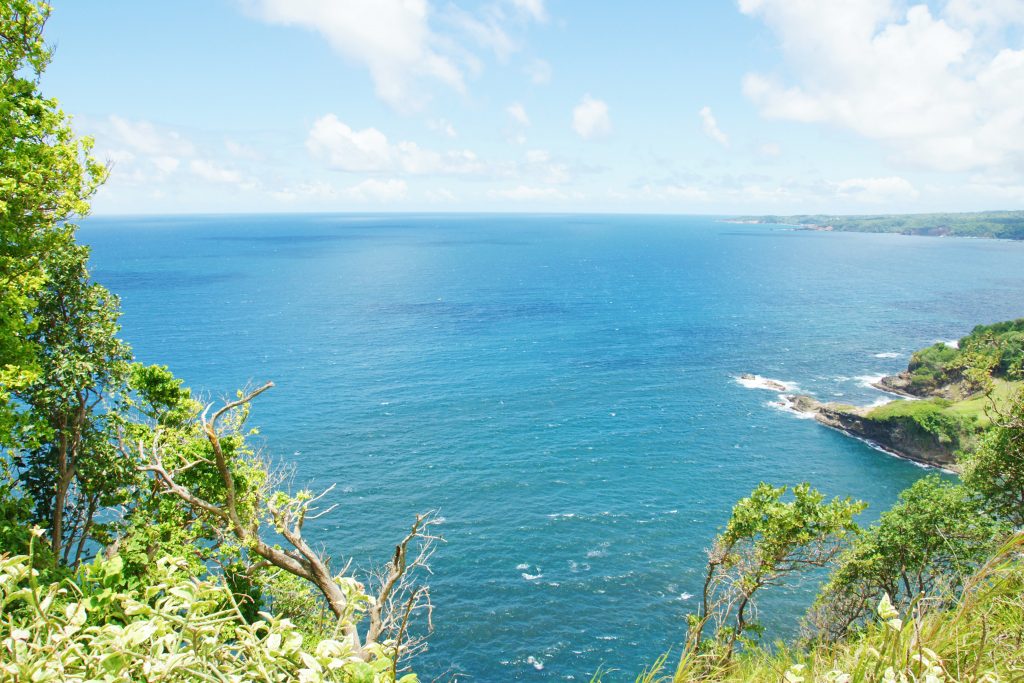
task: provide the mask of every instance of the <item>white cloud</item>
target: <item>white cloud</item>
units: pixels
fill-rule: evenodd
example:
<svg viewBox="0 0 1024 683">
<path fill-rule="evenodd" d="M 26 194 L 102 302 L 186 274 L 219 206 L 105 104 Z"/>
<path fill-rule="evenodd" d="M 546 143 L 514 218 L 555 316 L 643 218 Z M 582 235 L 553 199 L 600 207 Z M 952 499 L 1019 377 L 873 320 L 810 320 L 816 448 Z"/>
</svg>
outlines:
<svg viewBox="0 0 1024 683">
<path fill-rule="evenodd" d="M 910 182 L 901 177 L 877 177 L 873 178 L 852 178 L 835 183 L 837 194 L 842 198 L 853 199 L 859 202 L 878 204 L 917 198 L 919 193 Z"/>
<path fill-rule="evenodd" d="M 542 23 L 547 21 L 548 16 L 544 0 L 510 0 L 512 5 L 520 11 L 536 21 Z"/>
<path fill-rule="evenodd" d="M 514 188 L 499 190 L 494 190 L 488 193 L 490 197 L 495 198 L 509 199 L 519 201 L 554 200 L 561 200 L 569 198 L 564 192 L 555 188 L 545 187 L 536 187 L 521 185 Z"/>
<path fill-rule="evenodd" d="M 238 171 L 223 167 L 211 161 L 202 159 L 193 159 L 189 165 L 189 169 L 196 175 L 202 179 L 211 182 L 233 184 L 239 184 L 244 180 Z"/>
<path fill-rule="evenodd" d="M 442 134 L 449 138 L 456 138 L 458 134 L 453 124 L 446 119 L 442 118 L 429 121 L 427 125 L 429 129 Z"/>
<path fill-rule="evenodd" d="M 332 167 L 347 171 L 360 172 L 389 170 L 393 165 L 393 151 L 385 135 L 375 128 L 369 128 L 356 132 L 331 113 L 316 120 L 311 129 L 306 142 L 307 149 L 316 156 L 326 158 Z"/>
<path fill-rule="evenodd" d="M 584 96 L 580 103 L 573 110 L 572 128 L 581 138 L 589 140 L 607 136 L 611 131 L 611 124 L 608 107 L 604 101 L 593 98 L 589 94 Z"/>
<path fill-rule="evenodd" d="M 713 140 L 724 147 L 729 147 L 729 141 L 728 137 L 719 127 L 715 117 L 710 107 L 704 106 L 699 112 L 702 122 L 702 126 L 705 134 Z"/>
<path fill-rule="evenodd" d="M 150 158 L 150 161 L 162 174 L 169 174 L 177 170 L 180 165 L 180 159 L 169 156 L 158 156 Z"/>
<path fill-rule="evenodd" d="M 346 198 L 357 201 L 367 202 L 371 201 L 380 202 L 398 201 L 406 196 L 408 188 L 405 180 L 395 179 L 381 180 L 370 178 L 341 191 L 341 195 Z"/>
<path fill-rule="evenodd" d="M 450 56 L 443 54 L 439 47 L 445 42 L 429 26 L 430 4 L 425 0 L 335 0 L 331 2 L 320 0 L 246 0 L 246 5 L 255 16 L 270 23 L 302 27 L 322 34 L 335 51 L 350 59 L 363 64 L 369 69 L 379 97 L 397 109 L 414 108 L 422 99 L 414 85 L 420 78 L 439 82 L 459 92 L 464 91 L 464 77 L 461 69 Z"/>
<path fill-rule="evenodd" d="M 129 147 L 134 151 L 145 155 L 190 156 L 195 152 L 194 145 L 178 132 L 159 127 L 147 121 L 131 121 L 112 114 L 108 119 L 109 136 L 114 140 Z"/>
<path fill-rule="evenodd" d="M 236 158 L 251 161 L 260 161 L 263 157 L 257 150 L 249 146 L 237 142 L 231 139 L 224 139 L 225 148 L 230 155 Z"/>
<path fill-rule="evenodd" d="M 898 161 L 945 172 L 1024 165 L 1024 51 L 1003 47 L 994 37 L 1011 24 L 1024 22 L 1024 4 L 1017 0 L 949 0 L 937 15 L 922 3 L 900 12 L 905 5 L 897 0 L 862 0 L 855 2 L 812 0 L 740 0 L 740 11 L 760 17 L 777 34 L 793 74 L 792 84 L 755 72 L 744 77 L 743 90 L 767 117 L 838 125 L 888 145 Z"/>
<path fill-rule="evenodd" d="M 510 105 L 506 108 L 506 111 L 512 119 L 522 126 L 530 126 L 530 120 L 522 104 L 517 102 Z"/>
<path fill-rule="evenodd" d="M 343 200 L 353 201 L 362 203 L 399 201 L 405 198 L 408 188 L 405 180 L 395 179 L 381 179 L 369 178 L 351 186 L 340 188 L 330 183 L 319 181 L 303 183 L 270 193 L 271 197 L 281 202 L 309 201 L 322 203 Z"/>
<path fill-rule="evenodd" d="M 546 163 L 550 161 L 552 155 L 546 150 L 537 149 L 533 150 L 528 150 L 526 154 L 526 160 L 530 163 L 535 164 Z"/>
<path fill-rule="evenodd" d="M 540 149 L 526 151 L 525 162 L 519 170 L 522 175 L 531 179 L 541 178 L 547 185 L 565 185 L 571 182 L 573 174 L 567 164 L 554 161 L 550 152 Z"/>
<path fill-rule="evenodd" d="M 552 69 L 549 63 L 542 59 L 537 58 L 531 61 L 527 66 L 525 70 L 526 74 L 534 84 L 542 85 L 550 82 L 552 75 Z"/>
<path fill-rule="evenodd" d="M 487 169 L 471 150 L 459 150 L 440 152 L 420 147 L 417 143 L 406 141 L 391 143 L 385 134 L 373 127 L 358 131 L 354 130 L 331 113 L 315 120 L 306 142 L 307 148 L 315 157 L 325 159 L 333 169 L 351 172 L 399 172 L 411 174 L 477 174 Z"/>
<path fill-rule="evenodd" d="M 488 6 L 478 15 L 471 14 L 451 4 L 447 11 L 447 19 L 469 38 L 480 46 L 492 50 L 499 61 L 506 62 L 511 54 L 519 49 L 519 44 L 509 35 L 504 26 L 506 17 L 497 6 L 493 5 Z"/>
<path fill-rule="evenodd" d="M 449 190 L 442 188 L 429 190 L 425 194 L 426 199 L 432 203 L 449 203 L 457 201 L 457 196 Z"/>
</svg>

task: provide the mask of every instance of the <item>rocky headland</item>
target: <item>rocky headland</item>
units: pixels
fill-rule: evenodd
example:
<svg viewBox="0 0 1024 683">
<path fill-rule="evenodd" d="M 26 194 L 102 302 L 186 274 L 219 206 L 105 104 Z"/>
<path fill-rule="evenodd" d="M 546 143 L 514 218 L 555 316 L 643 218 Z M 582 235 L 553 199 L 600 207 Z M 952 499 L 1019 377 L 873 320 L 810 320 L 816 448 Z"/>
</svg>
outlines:
<svg viewBox="0 0 1024 683">
<path fill-rule="evenodd" d="M 821 424 L 859 439 L 878 449 L 899 457 L 929 466 L 956 472 L 956 453 L 962 446 L 960 439 L 928 429 L 912 416 L 896 414 L 876 416 L 875 411 L 877 407 L 860 407 L 836 403 L 823 403 L 810 396 L 798 394 L 783 395 L 783 399 L 794 412 L 814 415 L 815 420 Z"/>
</svg>

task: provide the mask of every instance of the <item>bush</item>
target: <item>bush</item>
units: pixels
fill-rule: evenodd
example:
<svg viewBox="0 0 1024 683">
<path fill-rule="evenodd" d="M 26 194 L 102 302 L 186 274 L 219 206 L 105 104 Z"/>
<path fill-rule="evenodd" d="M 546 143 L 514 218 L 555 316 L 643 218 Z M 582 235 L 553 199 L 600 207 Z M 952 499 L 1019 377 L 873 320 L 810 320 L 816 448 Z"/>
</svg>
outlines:
<svg viewBox="0 0 1024 683">
<path fill-rule="evenodd" d="M 27 681 L 147 681 L 178 682 L 202 680 L 224 682 L 273 681 L 369 683 L 393 683 L 397 677 L 388 648 L 379 644 L 368 661 L 358 658 L 344 639 L 323 639 L 313 648 L 304 647 L 302 635 L 289 620 L 262 613 L 254 623 L 246 623 L 230 590 L 223 583 L 190 579 L 182 570 L 184 563 L 169 557 L 156 561 L 153 584 L 142 587 L 125 575 L 119 558 L 84 567 L 73 581 L 40 585 L 27 555 L 0 557 L 0 680 Z M 415 674 L 405 674 L 398 683 L 416 683 Z"/>
</svg>

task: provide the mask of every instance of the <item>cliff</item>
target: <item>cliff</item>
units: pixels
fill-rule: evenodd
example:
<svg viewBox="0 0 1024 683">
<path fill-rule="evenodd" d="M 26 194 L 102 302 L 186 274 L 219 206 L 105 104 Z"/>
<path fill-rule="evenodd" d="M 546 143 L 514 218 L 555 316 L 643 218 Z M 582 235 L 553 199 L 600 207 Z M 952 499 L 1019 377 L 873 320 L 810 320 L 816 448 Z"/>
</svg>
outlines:
<svg viewBox="0 0 1024 683">
<path fill-rule="evenodd" d="M 794 395 L 785 397 L 794 411 L 813 414 L 819 423 L 865 441 L 880 449 L 900 457 L 926 465 L 956 471 L 956 452 L 966 446 L 974 431 L 951 419 L 944 425 L 942 418 L 935 419 L 942 409 L 922 409 L 907 402 L 893 402 L 907 405 L 911 410 L 902 410 L 902 405 L 882 411 L 833 403 L 822 403 L 810 396 Z M 885 409 L 894 404 L 886 404 Z"/>
</svg>

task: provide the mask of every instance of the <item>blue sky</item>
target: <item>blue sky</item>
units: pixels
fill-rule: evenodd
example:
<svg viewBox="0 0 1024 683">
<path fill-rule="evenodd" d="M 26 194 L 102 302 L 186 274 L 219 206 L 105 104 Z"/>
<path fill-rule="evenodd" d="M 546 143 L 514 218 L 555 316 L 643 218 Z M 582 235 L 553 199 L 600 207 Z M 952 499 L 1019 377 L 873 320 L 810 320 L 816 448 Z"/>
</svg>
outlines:
<svg viewBox="0 0 1024 683">
<path fill-rule="evenodd" d="M 1024 198 L 1024 0 L 949 0 L 920 4 L 891 0 L 673 0 L 619 3 L 567 0 L 180 0 L 169 2 L 55 0 L 47 35 L 57 52 L 42 85 L 74 116 L 77 130 L 95 137 L 99 156 L 113 163 L 111 178 L 94 202 L 96 214 L 300 211 L 597 211 L 677 213 L 861 213 L 1022 208 Z"/>
</svg>

